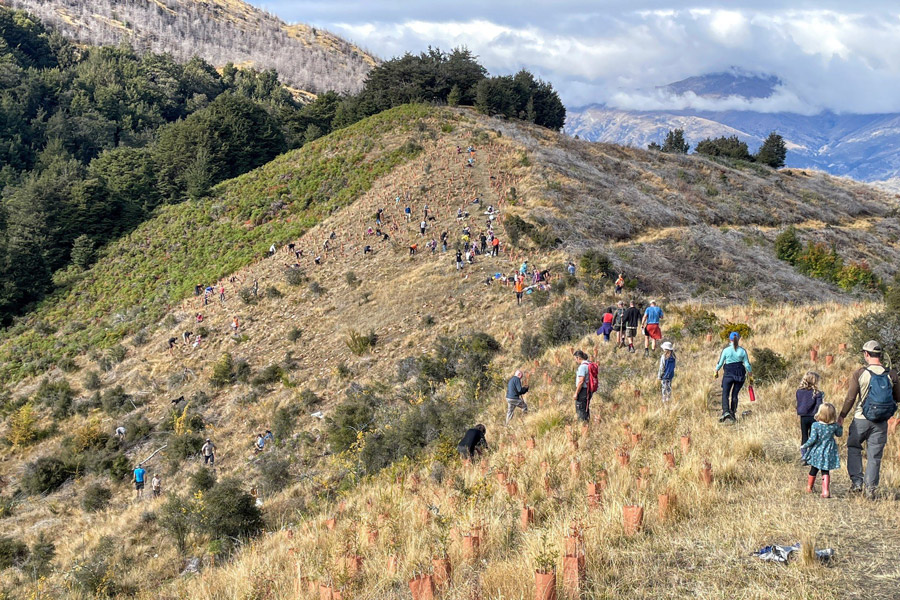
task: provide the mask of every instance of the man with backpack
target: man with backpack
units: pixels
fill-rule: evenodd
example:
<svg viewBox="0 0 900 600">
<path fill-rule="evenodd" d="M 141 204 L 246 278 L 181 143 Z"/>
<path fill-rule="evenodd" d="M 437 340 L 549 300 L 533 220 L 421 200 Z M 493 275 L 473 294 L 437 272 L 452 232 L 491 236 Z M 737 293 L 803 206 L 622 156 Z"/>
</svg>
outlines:
<svg viewBox="0 0 900 600">
<path fill-rule="evenodd" d="M 616 308 L 613 314 L 613 329 L 616 333 L 616 345 L 614 349 L 616 350 L 620 347 L 624 347 L 625 339 L 625 314 L 626 310 L 624 306 L 624 302 L 620 300 L 617 304 Z"/>
<path fill-rule="evenodd" d="M 883 452 L 887 441 L 888 421 L 894 414 L 900 401 L 900 380 L 896 371 L 888 368 L 882 363 L 883 349 L 879 342 L 871 340 L 863 344 L 862 351 L 866 365 L 856 370 L 850 379 L 848 392 L 837 422 L 840 426 L 856 404 L 853 420 L 849 428 L 847 447 L 847 468 L 851 483 L 851 494 L 857 494 L 864 491 L 867 498 L 874 499 L 880 479 L 880 468 Z M 863 474 L 862 455 L 862 444 L 866 443 L 867 465 Z"/>
<path fill-rule="evenodd" d="M 598 387 L 598 364 L 588 361 L 588 356 L 581 350 L 576 350 L 573 355 L 575 359 L 579 364 L 576 373 L 576 388 L 574 397 L 575 401 L 576 415 L 579 420 L 587 422 L 590 418 L 590 405 L 591 397 Z"/>
</svg>

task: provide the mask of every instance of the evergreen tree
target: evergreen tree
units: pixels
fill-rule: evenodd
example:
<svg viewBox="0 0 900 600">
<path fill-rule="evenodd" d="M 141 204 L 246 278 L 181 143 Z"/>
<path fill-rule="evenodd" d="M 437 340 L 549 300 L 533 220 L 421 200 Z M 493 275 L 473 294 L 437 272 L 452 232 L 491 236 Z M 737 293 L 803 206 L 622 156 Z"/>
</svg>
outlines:
<svg viewBox="0 0 900 600">
<path fill-rule="evenodd" d="M 668 132 L 665 140 L 660 149 L 663 153 L 686 154 L 690 147 L 684 138 L 684 131 L 681 129 L 675 129 Z"/>
<path fill-rule="evenodd" d="M 785 166 L 786 152 L 786 145 L 782 136 L 773 131 L 768 136 L 760 148 L 756 156 L 756 161 L 774 168 L 779 168 Z"/>
<path fill-rule="evenodd" d="M 450 106 L 459 106 L 461 99 L 461 93 L 460 88 L 458 84 L 454 84 L 448 96 L 447 101 Z"/>
<path fill-rule="evenodd" d="M 71 261 L 78 268 L 83 270 L 88 268 L 94 260 L 94 241 L 88 236 L 83 234 L 74 240 L 71 255 Z"/>
<path fill-rule="evenodd" d="M 740 140 L 737 136 L 723 137 L 713 139 L 707 138 L 698 143 L 695 150 L 698 154 L 702 154 L 710 156 L 722 156 L 735 159 L 744 160 L 752 160 L 747 144 Z"/>
</svg>

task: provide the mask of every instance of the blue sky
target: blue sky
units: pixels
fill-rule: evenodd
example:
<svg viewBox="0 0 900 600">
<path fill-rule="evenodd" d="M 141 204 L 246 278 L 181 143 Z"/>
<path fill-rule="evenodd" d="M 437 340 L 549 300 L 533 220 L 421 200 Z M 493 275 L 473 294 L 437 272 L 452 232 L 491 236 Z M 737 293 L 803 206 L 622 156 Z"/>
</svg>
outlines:
<svg viewBox="0 0 900 600">
<path fill-rule="evenodd" d="M 304 22 L 332 30 L 383 58 L 423 50 L 431 45 L 446 49 L 465 44 L 493 74 L 512 73 L 524 66 L 553 83 L 569 106 L 603 102 L 624 108 L 711 108 L 814 113 L 823 110 L 872 113 L 900 111 L 900 2 L 771 1 L 665 2 L 638 0 L 626 2 L 564 0 L 520 2 L 371 1 L 335 0 L 316 2 L 289 0 L 250 0 L 254 4 L 290 22 Z M 770 98 L 748 102 L 734 98 L 712 101 L 691 96 L 672 98 L 655 87 L 691 76 L 732 68 L 777 75 L 783 83 Z"/>
</svg>

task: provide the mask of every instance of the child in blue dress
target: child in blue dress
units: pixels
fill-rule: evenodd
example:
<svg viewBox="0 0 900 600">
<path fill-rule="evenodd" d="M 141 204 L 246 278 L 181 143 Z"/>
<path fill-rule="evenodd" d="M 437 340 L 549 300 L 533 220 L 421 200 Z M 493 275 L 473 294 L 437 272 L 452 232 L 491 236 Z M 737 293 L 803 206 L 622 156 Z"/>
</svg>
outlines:
<svg viewBox="0 0 900 600">
<path fill-rule="evenodd" d="M 807 488 L 807 493 L 812 493 L 817 474 L 820 470 L 823 476 L 821 497 L 830 498 L 830 471 L 840 467 L 840 460 L 835 437 L 842 436 L 842 426 L 836 423 L 836 409 L 831 403 L 823 403 L 818 409 L 815 415 L 816 422 L 812 425 L 808 440 L 801 446 L 801 450 L 806 450 L 806 460 L 810 467 Z"/>
</svg>

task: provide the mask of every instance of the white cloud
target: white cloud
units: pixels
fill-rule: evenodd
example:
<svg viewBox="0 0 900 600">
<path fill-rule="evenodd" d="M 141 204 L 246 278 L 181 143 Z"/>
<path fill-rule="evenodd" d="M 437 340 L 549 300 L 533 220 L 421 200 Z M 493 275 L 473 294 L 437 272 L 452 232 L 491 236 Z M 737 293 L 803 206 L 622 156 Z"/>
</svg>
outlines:
<svg viewBox="0 0 900 600">
<path fill-rule="evenodd" d="M 637 0 L 624 10 L 620 1 L 535 0 L 525 3 L 503 0 L 477 5 L 461 5 L 457 2 L 415 2 L 411 0 L 303 2 L 271 0 L 262 4 L 287 19 L 308 20 L 344 35 L 383 57 L 424 50 L 429 45 L 446 49 L 463 44 L 470 48 L 493 74 L 509 73 L 525 67 L 553 83 L 569 106 L 604 102 L 627 108 L 679 108 L 813 112 L 828 110 L 839 112 L 900 112 L 900 8 L 895 2 L 857 2 L 853 4 L 831 0 L 699 2 L 683 8 L 675 1 Z M 695 75 L 726 70 L 732 66 L 777 76 L 785 83 L 771 99 L 748 101 L 738 98 L 712 100 L 696 97 L 669 97 L 654 91 L 657 86 Z"/>
</svg>

